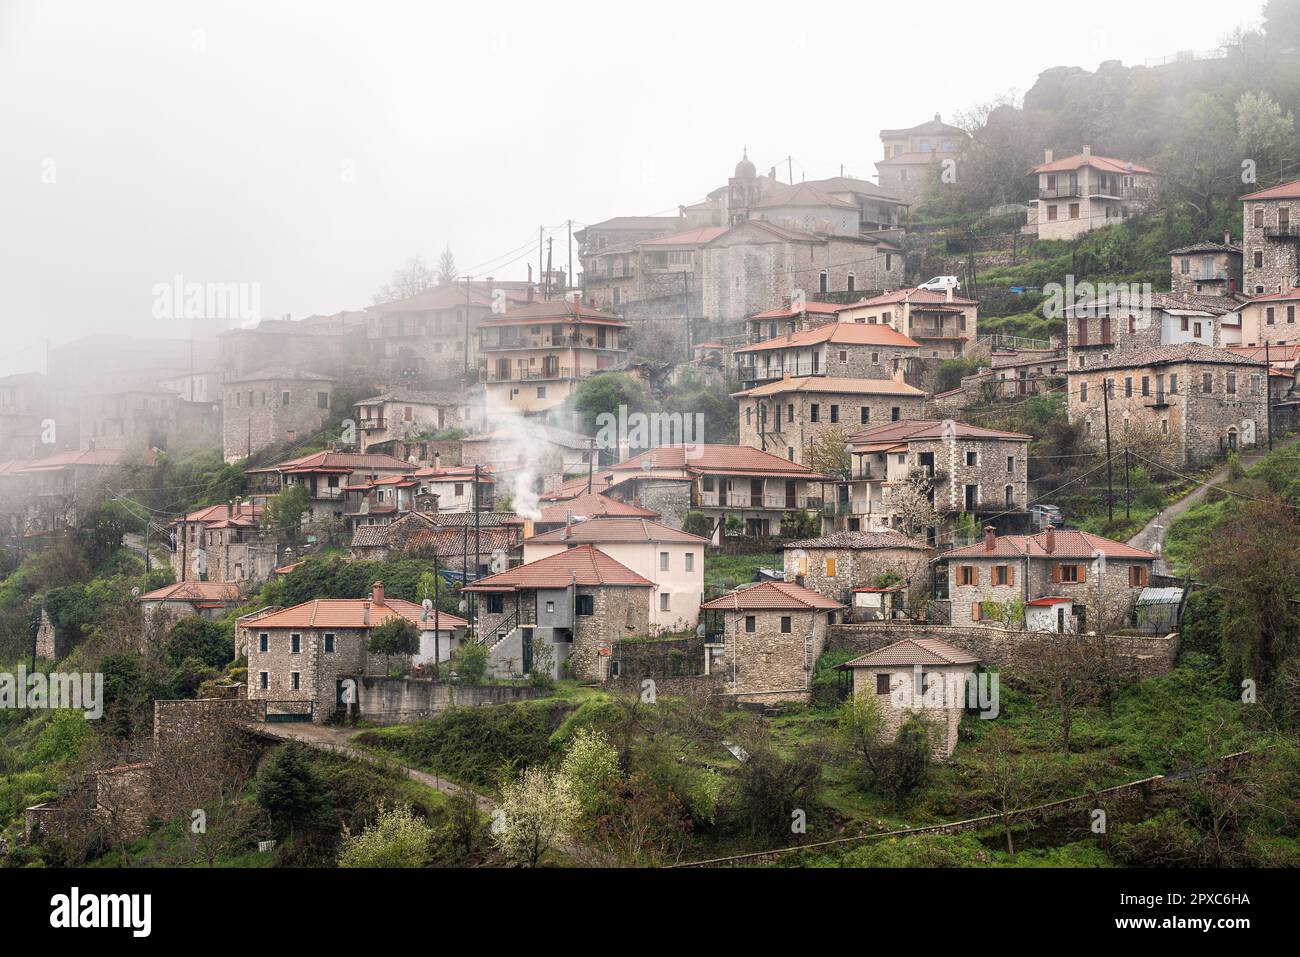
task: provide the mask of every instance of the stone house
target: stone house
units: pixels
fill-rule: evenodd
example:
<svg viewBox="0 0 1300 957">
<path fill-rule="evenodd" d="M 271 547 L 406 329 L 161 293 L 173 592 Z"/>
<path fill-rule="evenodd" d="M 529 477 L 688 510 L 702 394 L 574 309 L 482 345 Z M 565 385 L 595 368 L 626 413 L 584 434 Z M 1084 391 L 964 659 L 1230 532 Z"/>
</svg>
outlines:
<svg viewBox="0 0 1300 957">
<path fill-rule="evenodd" d="M 387 674 L 391 667 L 429 664 L 449 659 L 457 643 L 463 639 L 468 622 L 448 612 L 433 613 L 412 602 L 385 597 L 383 582 L 374 582 L 369 599 L 318 599 L 285 609 L 254 613 L 236 620 L 236 653 L 248 655 L 248 699 L 272 701 L 289 713 L 310 714 L 313 723 L 325 723 L 344 706 L 344 679 L 371 674 Z M 419 652 L 409 657 L 370 653 L 368 646 L 372 630 L 395 616 L 404 618 L 420 631 Z"/>
<path fill-rule="evenodd" d="M 1243 220 L 1243 276 L 1242 291 L 1251 297 L 1289 291 L 1300 283 L 1300 260 L 1297 249 L 1300 238 L 1300 215 L 1292 222 L 1292 212 L 1300 214 L 1300 179 L 1241 196 Z"/>
<path fill-rule="evenodd" d="M 644 261 L 639 252 L 639 243 L 682 233 L 689 225 L 681 216 L 619 216 L 584 228 L 573 234 L 579 246 L 579 258 L 582 268 L 583 301 L 598 309 L 616 309 L 628 301 L 644 297 L 637 292 Z"/>
<path fill-rule="evenodd" d="M 1137 598 L 1148 584 L 1156 556 L 1140 549 L 1085 532 L 1048 528 L 1034 535 L 998 535 L 989 526 L 980 542 L 941 555 L 935 574 L 946 574 L 952 623 L 981 622 L 993 627 L 1027 627 L 1021 606 L 1042 598 L 1068 599 L 1074 621 L 1052 630 L 1081 632 L 1110 630 L 1130 626 Z"/>
<path fill-rule="evenodd" d="M 471 583 L 464 591 L 474 596 L 476 606 L 475 637 L 488 646 L 494 672 L 501 676 L 530 673 L 534 640 L 540 640 L 550 652 L 553 676 L 569 674 L 580 680 L 607 680 L 611 650 L 617 640 L 650 633 L 651 600 L 656 585 L 592 545 L 582 544 Z"/>
<path fill-rule="evenodd" d="M 689 511 L 700 511 L 714 522 L 714 543 L 720 542 L 725 520 L 733 516 L 742 523 L 746 535 L 761 537 L 781 534 L 782 517 L 788 513 L 820 512 L 823 502 L 822 486 L 832 479 L 787 458 L 742 445 L 681 444 L 659 446 L 590 476 L 572 481 L 543 496 L 543 501 L 561 503 L 582 494 L 590 487 L 603 494 L 653 510 L 662 522 L 681 529 Z"/>
<path fill-rule="evenodd" d="M 582 379 L 603 372 L 616 370 L 626 364 L 628 323 L 611 314 L 576 302 L 553 300 L 521 305 L 479 323 L 479 350 L 486 363 L 486 415 L 542 413 L 564 403 Z"/>
<path fill-rule="evenodd" d="M 887 731 L 894 737 L 905 720 L 915 715 L 931 719 L 936 735 L 932 754 L 940 761 L 951 757 L 958 740 L 958 727 L 969 702 L 969 683 L 982 663 L 979 657 L 938 639 L 916 638 L 896 642 L 838 666 L 852 673 L 852 693 L 856 696 L 872 695 L 879 704 Z"/>
<path fill-rule="evenodd" d="M 888 326 L 833 321 L 797 332 L 788 327 L 784 335 L 735 349 L 732 354 L 737 377 L 746 387 L 786 377 L 826 376 L 845 378 L 891 379 L 902 376 L 911 370 L 913 362 L 920 354 L 920 344 Z M 838 312 L 843 313 L 847 307 L 839 307 Z"/>
<path fill-rule="evenodd" d="M 1243 251 L 1241 246 L 1232 242 L 1230 233 L 1225 231 L 1222 242 L 1204 241 L 1171 250 L 1169 254 L 1171 262 L 1171 294 L 1177 297 L 1190 296 L 1231 297 L 1241 292 L 1243 279 Z"/>
<path fill-rule="evenodd" d="M 257 388 L 258 377 L 271 373 L 290 373 L 294 370 L 313 370 L 328 375 L 337 375 L 346 370 L 363 368 L 367 360 L 366 328 L 371 316 L 364 311 L 343 311 L 329 316 L 317 315 L 299 319 L 264 319 L 253 326 L 228 329 L 216 335 L 216 349 L 210 359 L 201 355 L 195 357 L 196 368 L 218 368 L 223 383 L 249 381 Z M 177 370 L 190 368 L 191 357 L 183 352 L 172 361 L 166 377 L 173 377 Z M 188 346 L 187 340 L 175 340 L 181 345 Z M 276 364 L 268 369 L 268 361 Z"/>
<path fill-rule="evenodd" d="M 902 288 L 853 303 L 838 312 L 840 323 L 857 323 L 889 326 L 918 345 L 918 358 L 942 359 L 961 356 L 978 335 L 978 301 L 957 296 L 951 288 L 943 292 L 916 288 Z"/>
<path fill-rule="evenodd" d="M 820 327 L 838 321 L 839 313 L 846 308 L 845 304 L 824 302 L 805 299 L 797 304 L 790 296 L 784 296 L 780 306 L 764 310 L 746 318 L 744 322 L 746 341 L 751 344 L 762 343 Z"/>
<path fill-rule="evenodd" d="M 215 446 L 221 431 L 221 407 L 214 401 L 189 402 L 167 389 L 142 387 L 110 392 L 87 393 L 80 397 L 77 432 L 82 449 L 135 448 L 169 448 L 179 444 L 186 447 Z"/>
<path fill-rule="evenodd" d="M 705 318 L 715 322 L 738 321 L 773 307 L 784 299 L 811 298 L 820 293 L 882 289 L 902 283 L 904 266 L 901 248 L 892 241 L 878 236 L 818 234 L 749 218 L 708 242 L 703 249 L 703 309 Z"/>
<path fill-rule="evenodd" d="M 841 531 L 817 538 L 788 543 L 784 547 L 784 579 L 808 588 L 834 601 L 848 603 L 855 589 L 877 586 L 884 576 L 896 576 L 906 589 L 903 599 L 910 599 L 914 593 L 928 588 L 930 583 L 929 565 L 932 549 L 927 544 L 910 538 L 895 530 L 856 532 Z"/>
<path fill-rule="evenodd" d="M 386 525 L 414 509 L 421 490 L 420 482 L 411 476 L 393 475 L 385 478 L 353 480 L 343 487 L 344 495 L 344 515 L 352 532 L 362 525 Z M 435 496 L 428 499 L 429 508 L 436 508 L 439 502 Z"/>
<path fill-rule="evenodd" d="M 265 448 L 278 444 L 306 441 L 320 431 L 331 416 L 331 405 L 336 381 L 330 377 L 284 367 L 275 367 L 239 375 L 225 380 L 222 392 L 222 418 L 223 454 L 226 462 L 235 462 Z"/>
<path fill-rule="evenodd" d="M 1142 352 L 1164 345 L 1196 344 L 1206 346 L 1218 346 L 1240 340 L 1239 328 L 1232 324 L 1237 318 L 1235 299 L 1210 296 L 1176 296 L 1164 293 L 1149 293 L 1124 286 L 1109 287 L 1097 286 L 1097 294 L 1064 305 L 1070 368 L 1084 368 L 1098 362 L 1106 362 L 1116 354 Z"/>
<path fill-rule="evenodd" d="M 468 568 L 471 574 L 486 575 L 519 563 L 521 556 L 520 544 L 524 533 L 524 520 L 511 513 L 487 511 L 476 513 L 449 513 L 413 511 L 386 525 L 362 525 L 355 529 L 350 548 L 353 560 L 386 561 L 407 557 L 436 558 L 443 573 L 452 572 L 459 576 Z"/>
<path fill-rule="evenodd" d="M 1297 320 L 1297 313 L 1300 309 L 1300 288 L 1289 288 L 1283 291 L 1268 293 L 1253 297 L 1239 306 L 1237 311 L 1241 324 L 1239 345 L 1250 347 L 1261 346 L 1266 342 L 1276 346 L 1300 342 L 1300 324 Z"/>
<path fill-rule="evenodd" d="M 14 461 L 0 464 L 0 516 L 5 522 L 4 531 L 28 546 L 32 537 L 78 527 L 83 516 L 111 493 L 108 484 L 127 457 L 122 449 L 90 449 L 55 453 L 42 458 Z M 153 452 L 144 452 L 138 460 L 149 467 L 157 463 Z"/>
<path fill-rule="evenodd" d="M 907 129 L 881 129 L 880 136 L 884 158 L 876 163 L 880 188 L 889 194 L 913 204 L 920 200 L 933 182 L 937 182 L 944 161 L 955 161 L 970 139 L 969 134 L 958 127 L 942 122 L 940 114 L 936 113 L 934 119 Z"/>
<path fill-rule="evenodd" d="M 567 476 L 588 473 L 594 455 L 598 455 L 591 436 L 529 420 L 522 434 L 516 423 L 500 428 L 495 428 L 462 437 L 460 444 L 461 464 L 468 466 L 478 464 L 489 468 L 504 487 L 510 487 L 521 473 L 540 478 L 545 487 L 553 487 Z"/>
<path fill-rule="evenodd" d="M 392 456 L 383 454 L 342 452 L 331 449 L 290 459 L 272 466 L 246 470 L 254 495 L 261 497 L 273 495 L 286 488 L 299 485 L 308 490 L 308 521 L 317 522 L 329 519 L 344 520 L 346 487 L 361 481 L 392 477 L 403 477 L 413 472 L 409 464 Z"/>
<path fill-rule="evenodd" d="M 809 700 L 814 665 L 824 650 L 828 629 L 845 607 L 840 603 L 792 582 L 764 582 L 744 587 L 702 604 L 706 647 L 706 673 L 725 675 L 735 701 L 763 704 Z"/>
<path fill-rule="evenodd" d="M 613 308 L 629 301 L 661 300 L 676 301 L 689 309 L 682 315 L 691 315 L 690 306 L 698 301 L 703 271 L 703 249 L 706 244 L 727 230 L 721 226 L 704 226 L 680 231 L 639 242 L 635 248 L 633 264 L 634 280 L 630 292 L 623 292 L 626 285 L 613 287 L 619 291 L 619 302 L 613 301 L 613 291 L 596 285 L 601 279 L 593 277 L 588 300 L 597 308 L 606 307 Z"/>
<path fill-rule="evenodd" d="M 1172 464 L 1186 466 L 1265 441 L 1267 420 L 1267 364 L 1223 349 L 1194 344 L 1157 346 L 1140 352 L 1122 353 L 1105 362 L 1069 370 L 1068 412 L 1071 423 L 1081 423 L 1093 444 L 1104 444 L 1107 404 L 1112 438 L 1122 445 L 1126 431 L 1134 429 L 1161 440 L 1161 455 Z M 1109 397 L 1103 393 L 1109 384 Z"/>
<path fill-rule="evenodd" d="M 395 390 L 356 402 L 357 429 L 361 452 L 370 452 L 373 446 L 398 441 L 403 441 L 453 428 L 462 429 L 476 428 L 482 425 L 481 402 L 477 408 L 465 393 L 442 393 L 411 390 Z"/>
<path fill-rule="evenodd" d="M 183 581 L 140 595 L 138 599 L 146 622 L 157 614 L 166 614 L 175 619 L 196 616 L 218 620 L 238 605 L 242 597 L 238 586 L 234 582 L 211 581 Z"/>
<path fill-rule="evenodd" d="M 903 382 L 901 370 L 896 378 L 844 378 L 829 376 L 785 377 L 732 395 L 739 403 L 739 444 L 778 455 L 800 464 L 807 464 L 817 442 L 826 439 L 842 447 L 844 438 L 870 424 L 918 418 L 924 414 L 927 393 Z"/>
<path fill-rule="evenodd" d="M 1008 526 L 1027 520 L 1028 486 L 1028 435 L 983 428 L 952 420 L 919 419 L 875 426 L 852 434 L 849 439 L 852 467 L 848 481 L 838 484 L 831 516 L 835 528 L 852 531 L 907 527 L 919 513 L 933 511 L 940 523 L 925 532 L 931 542 L 937 541 L 940 530 L 950 533 L 957 517 L 963 514 L 998 520 Z"/>
<path fill-rule="evenodd" d="M 1153 170 L 1126 160 L 1094 155 L 1086 145 L 1080 153 L 1056 161 L 1051 150 L 1045 152 L 1045 162 L 1032 168 L 1028 174 L 1037 180 L 1037 197 L 1030 201 L 1029 221 L 1025 228 L 1039 239 L 1056 240 L 1071 240 L 1091 230 L 1117 224 L 1152 207 L 1156 199 L 1159 177 Z"/>
<path fill-rule="evenodd" d="M 585 491 L 573 498 L 543 506 L 538 514 L 532 521 L 533 531 L 537 535 L 590 519 L 618 518 L 627 519 L 658 519 L 660 513 L 595 491 L 589 493 Z"/>
<path fill-rule="evenodd" d="M 678 632 L 696 627 L 704 586 L 703 574 L 706 539 L 642 517 L 603 517 L 574 522 L 523 540 L 523 560 L 527 564 L 583 544 L 591 545 L 654 584 L 650 622 L 651 633 Z"/>
<path fill-rule="evenodd" d="M 373 306 L 367 311 L 365 363 L 366 372 L 388 382 L 405 382 L 426 389 L 437 385 L 462 387 L 477 380 L 479 363 L 479 324 L 504 309 L 532 302 L 533 291 L 527 282 L 489 280 L 484 282 L 464 281 L 435 286 L 410 297 Z"/>
<path fill-rule="evenodd" d="M 431 466 L 412 471 L 409 476 L 416 484 L 413 494 L 414 507 L 421 510 L 435 510 L 441 513 L 453 513 L 481 511 L 490 511 L 494 508 L 497 478 L 492 469 L 486 466 L 461 465 L 457 466 Z"/>
</svg>

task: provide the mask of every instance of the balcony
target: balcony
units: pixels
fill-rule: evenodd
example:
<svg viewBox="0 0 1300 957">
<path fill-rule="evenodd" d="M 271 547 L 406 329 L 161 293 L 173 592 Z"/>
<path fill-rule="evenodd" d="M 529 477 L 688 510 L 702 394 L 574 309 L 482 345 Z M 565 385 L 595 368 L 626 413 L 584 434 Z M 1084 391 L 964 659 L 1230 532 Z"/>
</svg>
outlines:
<svg viewBox="0 0 1300 957">
<path fill-rule="evenodd" d="M 1058 185 L 1054 187 L 1040 187 L 1038 191 L 1038 199 L 1043 200 L 1071 198 L 1080 198 L 1083 194 L 1082 187 L 1078 184 L 1070 185 Z"/>
<path fill-rule="evenodd" d="M 1300 225 L 1288 223 L 1270 227 L 1266 226 L 1263 231 L 1265 239 L 1283 241 L 1300 240 Z"/>
<path fill-rule="evenodd" d="M 495 341 L 483 340 L 480 345 L 480 351 L 536 350 L 551 349 L 586 348 L 620 352 L 624 351 L 612 337 L 602 341 L 596 335 L 579 335 L 557 336 L 526 336 L 502 338 Z"/>
<path fill-rule="evenodd" d="M 362 419 L 360 425 L 362 430 L 367 432 L 374 431 L 382 431 L 386 430 L 386 421 L 381 418 L 377 419 Z"/>
</svg>

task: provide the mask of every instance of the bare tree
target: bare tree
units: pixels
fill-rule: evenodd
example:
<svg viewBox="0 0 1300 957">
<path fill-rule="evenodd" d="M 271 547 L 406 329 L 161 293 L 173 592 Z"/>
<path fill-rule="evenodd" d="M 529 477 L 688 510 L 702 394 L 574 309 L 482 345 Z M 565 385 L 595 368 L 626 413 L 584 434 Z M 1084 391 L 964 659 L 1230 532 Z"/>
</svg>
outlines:
<svg viewBox="0 0 1300 957">
<path fill-rule="evenodd" d="M 401 300 L 409 298 L 435 286 L 438 280 L 437 274 L 427 266 L 421 258 L 417 256 L 411 258 L 406 264 L 394 272 L 390 280 L 375 293 L 372 301 L 376 304 Z"/>
<path fill-rule="evenodd" d="M 1070 737 L 1074 715 L 1079 708 L 1096 699 L 1095 673 L 1089 646 L 1070 633 L 1035 633 L 1035 639 L 1026 642 L 1011 671 L 1028 686 L 1030 690 L 1056 710 L 1061 720 L 1063 751 L 1070 754 Z"/>
<path fill-rule="evenodd" d="M 921 469 L 912 469 L 902 481 L 891 488 L 890 508 L 899 519 L 902 531 L 911 536 L 922 534 L 926 529 L 940 524 L 940 517 L 934 505 L 934 483 Z"/>
<path fill-rule="evenodd" d="M 1016 853 L 1013 832 L 1013 824 L 1019 813 L 1041 802 L 1049 792 L 1048 786 L 1037 774 L 1029 756 L 1016 750 L 1013 736 L 1005 724 L 995 723 L 987 737 L 989 761 L 983 778 L 986 785 L 985 796 L 988 807 L 998 816 L 1004 835 L 1008 854 L 1014 864 Z"/>
<path fill-rule="evenodd" d="M 438 285 L 443 286 L 451 284 L 456 280 L 458 273 L 454 255 L 449 244 L 441 252 L 436 272 L 436 281 Z"/>
</svg>

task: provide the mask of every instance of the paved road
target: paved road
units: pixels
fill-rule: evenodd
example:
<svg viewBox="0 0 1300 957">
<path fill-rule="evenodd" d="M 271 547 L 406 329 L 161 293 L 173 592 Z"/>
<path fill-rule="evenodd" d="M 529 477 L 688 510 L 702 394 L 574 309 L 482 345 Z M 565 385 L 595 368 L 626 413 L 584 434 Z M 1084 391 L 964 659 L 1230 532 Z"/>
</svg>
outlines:
<svg viewBox="0 0 1300 957">
<path fill-rule="evenodd" d="M 1128 544 L 1149 551 L 1154 551 L 1158 556 L 1154 569 L 1155 574 L 1170 574 L 1164 558 L 1165 535 L 1170 524 L 1180 515 L 1205 498 L 1210 487 L 1226 480 L 1230 471 L 1226 466 L 1206 480 L 1206 484 L 1199 485 L 1189 493 L 1154 516 L 1143 529 L 1128 540 Z M 1241 455 L 1242 466 L 1251 466 L 1269 453 L 1267 446 Z M 1293 445 L 1300 441 L 1300 434 L 1274 442 L 1274 451 Z"/>
</svg>

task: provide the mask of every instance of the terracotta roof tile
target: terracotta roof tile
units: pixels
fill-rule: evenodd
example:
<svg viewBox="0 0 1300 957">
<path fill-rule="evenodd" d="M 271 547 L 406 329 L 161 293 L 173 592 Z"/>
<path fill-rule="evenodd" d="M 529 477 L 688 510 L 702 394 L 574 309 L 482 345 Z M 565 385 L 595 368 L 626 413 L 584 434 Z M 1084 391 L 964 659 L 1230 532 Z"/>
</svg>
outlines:
<svg viewBox="0 0 1300 957">
<path fill-rule="evenodd" d="M 885 667 L 900 665 L 952 665 L 979 664 L 983 659 L 939 639 L 922 638 L 902 640 L 837 666 L 842 669 Z"/>
<path fill-rule="evenodd" d="M 809 589 L 791 582 L 770 581 L 744 587 L 702 604 L 701 610 L 727 610 L 740 611 L 763 610 L 838 610 L 845 606 Z"/>
<path fill-rule="evenodd" d="M 1008 535 L 996 536 L 993 551 L 988 551 L 983 541 L 948 552 L 944 557 L 969 559 L 1017 557 L 1054 558 L 1091 559 L 1100 554 L 1108 558 L 1154 560 L 1153 554 L 1123 543 L 1082 531 L 1062 529 L 1054 531 L 1055 544 L 1051 553 L 1046 550 L 1047 531 L 1032 535 Z"/>
<path fill-rule="evenodd" d="M 793 333 L 789 336 L 780 336 L 761 342 L 735 349 L 735 353 L 761 352 L 823 344 L 888 346 L 900 348 L 921 348 L 916 341 L 885 324 L 846 322 L 835 322 Z"/>
<path fill-rule="evenodd" d="M 208 602 L 236 602 L 240 597 L 238 586 L 232 582 L 190 581 L 177 583 L 140 595 L 139 600 L 201 601 Z"/>
<path fill-rule="evenodd" d="M 586 586 L 611 586 L 654 587 L 652 583 L 590 544 L 583 544 L 548 557 L 481 579 L 466 588 L 471 591 L 510 589 L 566 588 L 573 583 Z"/>
<path fill-rule="evenodd" d="M 855 446 L 882 443 L 896 445 L 912 440 L 926 440 L 941 439 L 950 433 L 957 438 L 974 439 L 1002 439 L 1028 442 L 1032 437 L 1028 435 L 985 428 L 951 420 L 927 419 L 917 419 L 889 423 L 862 430 L 849 436 L 848 441 Z"/>
<path fill-rule="evenodd" d="M 357 629 L 377 626 L 394 617 L 402 617 L 418 627 L 432 628 L 432 613 L 427 621 L 423 618 L 424 610 L 421 605 L 403 600 L 389 598 L 381 605 L 368 599 L 318 599 L 275 612 L 250 622 L 247 627 L 254 630 L 301 628 L 306 629 L 334 628 L 343 629 Z M 445 612 L 440 612 L 439 626 L 445 628 L 467 627 L 467 622 L 458 616 Z M 369 611 L 369 625 L 364 621 Z"/>
<path fill-rule="evenodd" d="M 657 518 L 660 513 L 630 503 L 626 503 L 594 491 L 590 493 L 584 493 L 561 504 L 547 506 L 543 508 L 537 521 L 543 524 L 553 524 L 567 521 L 569 514 L 590 518 L 601 517 L 634 517 Z"/>
<path fill-rule="evenodd" d="M 577 523 L 566 528 L 555 529 L 525 540 L 525 544 L 559 544 L 654 543 L 708 544 L 707 539 L 643 518 L 597 518 Z"/>
<path fill-rule="evenodd" d="M 732 398 L 761 397 L 799 392 L 810 393 L 835 393 L 869 395 L 892 395 L 910 397 L 925 397 L 926 392 L 909 384 L 891 379 L 869 378 L 844 378 L 821 376 L 809 376 L 775 380 L 753 388 L 733 394 Z"/>
</svg>

